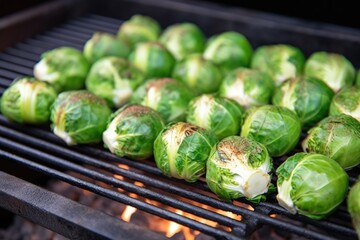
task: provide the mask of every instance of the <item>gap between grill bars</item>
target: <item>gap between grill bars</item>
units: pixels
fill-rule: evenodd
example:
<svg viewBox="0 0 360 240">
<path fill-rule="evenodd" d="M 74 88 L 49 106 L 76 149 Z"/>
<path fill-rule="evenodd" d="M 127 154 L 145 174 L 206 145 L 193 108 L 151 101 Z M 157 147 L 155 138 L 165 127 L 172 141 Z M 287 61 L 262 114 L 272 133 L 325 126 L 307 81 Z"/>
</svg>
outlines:
<svg viewBox="0 0 360 240">
<path fill-rule="evenodd" d="M 133 206 L 137 208 L 201 231 L 214 237 L 233 239 L 246 236 L 263 224 L 268 225 L 314 239 L 331 239 L 329 232 L 333 232 L 338 236 L 356 237 L 355 231 L 348 225 L 338 223 L 331 218 L 324 221 L 316 221 L 300 216 L 291 215 L 272 201 L 253 205 L 254 212 L 239 205 L 241 200 L 232 204 L 219 201 L 210 194 L 203 194 L 209 189 L 203 181 L 193 184 L 187 184 L 181 181 L 164 177 L 154 164 L 149 162 L 139 162 L 117 157 L 101 148 L 90 146 L 67 147 L 54 135 L 47 130 L 34 127 L 22 126 L 8 121 L 0 115 L 0 157 L 19 163 L 47 175 L 114 200 Z M 96 31 L 103 31 L 115 34 L 122 21 L 95 15 L 88 15 L 70 21 L 43 33 L 19 43 L 0 54 L 0 95 L 11 84 L 12 80 L 23 75 L 32 75 L 32 67 L 39 59 L 40 54 L 47 50 L 64 45 L 74 47 L 81 50 L 83 45 L 92 35 Z M 217 229 L 189 218 L 130 197 L 113 190 L 105 188 L 69 174 L 60 172 L 57 168 L 64 168 L 115 187 L 119 187 L 139 195 L 217 222 L 222 225 L 230 227 L 234 232 L 227 232 L 221 229 Z M 242 216 L 242 221 L 235 220 L 217 213 L 195 206 L 172 197 L 155 192 L 114 178 L 112 174 L 118 174 L 132 180 L 141 182 L 149 186 L 213 207 L 238 214 Z M 269 213 L 282 215 L 301 224 L 308 224 L 316 227 L 322 231 L 306 229 L 288 221 L 270 217 Z M 351 221 L 343 205 L 333 216 L 345 222 Z M 137 170 L 133 172 L 120 168 L 114 164 L 125 164 Z M 84 165 L 95 167 L 98 171 L 84 167 Z M 351 182 L 355 181 L 355 177 L 351 177 Z"/>
</svg>

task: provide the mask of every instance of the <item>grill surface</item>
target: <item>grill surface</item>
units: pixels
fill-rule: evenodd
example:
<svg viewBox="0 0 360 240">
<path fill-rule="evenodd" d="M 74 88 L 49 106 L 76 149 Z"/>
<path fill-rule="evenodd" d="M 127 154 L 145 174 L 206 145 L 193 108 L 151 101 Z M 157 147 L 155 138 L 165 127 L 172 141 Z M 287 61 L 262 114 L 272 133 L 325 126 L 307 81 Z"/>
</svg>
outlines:
<svg viewBox="0 0 360 240">
<path fill-rule="evenodd" d="M 342 205 L 337 211 L 324 221 L 316 221 L 297 215 L 291 215 L 277 204 L 274 196 L 270 196 L 268 201 L 257 205 L 249 203 L 241 199 L 232 203 L 221 202 L 209 190 L 204 180 L 191 184 L 163 176 L 152 161 L 134 161 L 115 156 L 99 146 L 82 146 L 68 147 L 46 127 L 39 127 L 25 126 L 10 122 L 1 115 L 0 120 L 0 158 L 23 165 L 35 171 L 90 191 L 105 197 L 137 208 L 200 231 L 217 238 L 236 239 L 247 236 L 264 224 L 312 239 L 332 239 L 336 238 L 349 239 L 356 239 L 356 234 L 351 225 L 351 220 L 346 210 L 346 206 Z M 14 79 L 24 75 L 32 75 L 32 68 L 44 51 L 64 45 L 74 47 L 81 50 L 86 40 L 90 38 L 95 31 L 102 31 L 115 34 L 122 21 L 97 15 L 87 15 L 67 22 L 44 33 L 37 35 L 3 51 L 0 55 L 0 95 L 9 86 Z M 127 191 L 200 217 L 214 221 L 224 226 L 230 227 L 232 231 L 228 232 L 220 228 L 215 228 L 192 219 L 118 192 L 116 188 L 121 188 Z M 242 220 L 238 221 L 231 218 L 197 206 L 202 204 L 243 216 Z M 358 168 L 349 173 L 351 184 L 355 183 L 355 176 L 360 172 Z M 89 178 L 108 184 L 108 188 L 92 183 Z M 114 177 L 114 173 L 132 181 L 122 181 Z M 116 165 L 122 164 L 129 166 L 130 171 Z M 135 185 L 134 181 L 143 183 L 145 187 Z M 247 209 L 245 204 L 251 205 L 254 210 Z M 190 203 L 186 200 L 191 200 L 198 204 Z M 275 214 L 279 217 L 274 218 L 271 214 Z"/>
</svg>

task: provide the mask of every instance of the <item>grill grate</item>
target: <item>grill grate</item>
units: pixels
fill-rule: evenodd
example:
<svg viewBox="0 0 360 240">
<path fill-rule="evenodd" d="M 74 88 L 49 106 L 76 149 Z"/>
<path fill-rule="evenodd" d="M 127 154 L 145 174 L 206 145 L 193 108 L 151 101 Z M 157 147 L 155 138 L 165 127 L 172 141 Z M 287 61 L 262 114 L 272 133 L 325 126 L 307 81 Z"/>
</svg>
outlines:
<svg viewBox="0 0 360 240">
<path fill-rule="evenodd" d="M 245 237 L 264 224 L 312 239 L 356 238 L 356 234 L 351 225 L 351 221 L 344 204 L 331 217 L 323 221 L 316 221 L 298 215 L 293 216 L 277 205 L 273 195 L 269 201 L 254 205 L 243 200 L 226 203 L 219 200 L 211 194 L 204 180 L 191 184 L 179 180 L 165 178 L 152 161 L 138 162 L 115 156 L 99 146 L 82 146 L 68 147 L 46 128 L 25 126 L 10 122 L 0 115 L 0 159 L 4 159 L 21 164 L 31 169 L 44 174 L 54 179 L 58 179 L 116 201 L 130 205 L 147 212 L 181 224 L 218 238 L 236 239 Z M 103 31 L 115 34 L 122 21 L 92 14 L 69 21 L 42 34 L 37 35 L 3 51 L 0 55 L 0 95 L 11 84 L 12 80 L 23 75 L 32 75 L 32 67 L 39 59 L 40 54 L 47 50 L 64 45 L 74 47 L 81 50 L 86 40 L 90 38 L 95 31 Z M 212 221 L 231 228 L 231 232 L 210 226 L 187 217 L 118 192 L 117 187 L 135 194 Z M 202 208 L 181 199 L 188 199 L 194 202 L 237 214 L 243 216 L 241 221 Z M 146 187 L 137 186 L 131 182 L 122 181 L 114 177 L 114 173 L 127 179 L 143 183 Z M 358 167 L 350 175 L 350 181 L 354 184 L 356 175 L 360 172 Z M 87 179 L 93 179 L 108 184 L 109 188 L 92 183 Z M 123 164 L 130 167 L 131 171 L 118 167 L 117 164 Z M 269 214 L 278 214 L 282 218 L 274 218 Z M 249 210 L 245 205 L 251 205 L 254 210 Z M 64 168 L 72 173 L 63 173 Z M 180 200 L 174 196 L 181 196 Z"/>
</svg>

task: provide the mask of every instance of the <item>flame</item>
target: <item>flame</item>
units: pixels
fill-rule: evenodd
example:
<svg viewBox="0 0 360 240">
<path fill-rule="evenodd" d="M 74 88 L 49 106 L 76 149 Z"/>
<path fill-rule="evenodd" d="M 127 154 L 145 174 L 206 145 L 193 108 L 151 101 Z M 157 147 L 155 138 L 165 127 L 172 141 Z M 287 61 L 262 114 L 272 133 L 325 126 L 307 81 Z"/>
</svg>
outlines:
<svg viewBox="0 0 360 240">
<path fill-rule="evenodd" d="M 126 206 L 126 207 L 123 212 L 120 218 L 125 221 L 128 222 L 130 221 L 131 217 L 137 210 L 135 207 L 130 206 Z"/>
<path fill-rule="evenodd" d="M 171 237 L 180 231 L 181 231 L 182 226 L 179 224 L 175 222 L 172 222 L 172 220 L 169 224 L 168 229 L 166 233 L 167 238 L 168 237 Z M 180 215 L 184 214 L 182 213 L 184 212 L 180 210 L 176 210 L 176 213 Z"/>
<path fill-rule="evenodd" d="M 129 166 L 124 164 L 118 164 L 118 167 L 128 170 L 129 170 Z"/>
</svg>

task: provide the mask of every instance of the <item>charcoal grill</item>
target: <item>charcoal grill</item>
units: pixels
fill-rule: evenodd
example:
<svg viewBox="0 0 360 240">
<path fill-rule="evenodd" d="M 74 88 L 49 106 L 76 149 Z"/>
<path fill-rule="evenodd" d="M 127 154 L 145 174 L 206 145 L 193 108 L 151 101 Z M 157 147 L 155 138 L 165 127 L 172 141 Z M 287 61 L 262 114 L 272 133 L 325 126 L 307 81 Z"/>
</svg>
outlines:
<svg viewBox="0 0 360 240">
<path fill-rule="evenodd" d="M 152 161 L 135 161 L 115 156 L 98 145 L 89 145 L 68 147 L 45 126 L 36 127 L 20 125 L 9 121 L 0 114 L 0 207 L 5 209 L 70 238 L 89 239 L 161 239 L 166 237 L 137 226 L 130 224 L 91 208 L 87 207 L 42 188 L 40 179 L 57 179 L 107 198 L 129 205 L 144 211 L 178 223 L 219 239 L 243 239 L 262 226 L 266 225 L 311 239 L 353 239 L 357 236 L 351 225 L 351 220 L 344 204 L 326 220 L 316 221 L 297 215 L 291 215 L 277 204 L 273 195 L 267 201 L 256 205 L 242 199 L 229 203 L 218 200 L 209 190 L 203 179 L 193 184 L 163 176 Z M 0 95 L 9 86 L 14 79 L 24 75 L 32 75 L 32 68 L 44 51 L 64 45 L 80 49 L 96 30 L 115 34 L 123 20 L 136 13 L 148 14 L 159 20 L 163 26 L 177 22 L 190 21 L 197 23 L 208 35 L 228 30 L 236 30 L 245 34 L 256 47 L 261 44 L 282 43 L 293 44 L 301 48 L 307 54 L 317 50 L 324 50 L 342 53 L 351 59 L 356 66 L 360 67 L 360 31 L 327 25 L 312 23 L 256 12 L 197 2 L 157 1 L 149 2 L 145 0 L 101 1 L 55 1 L 33 9 L 0 22 Z M 130 196 L 126 192 L 131 193 L 215 222 L 230 229 L 213 227 L 191 218 Z M 241 215 L 240 221 L 200 207 L 205 205 Z M 350 183 L 354 183 L 360 171 L 358 167 L 350 172 Z M 116 178 L 115 174 L 132 181 L 123 181 Z M 118 164 L 127 165 L 130 170 L 119 167 Z M 125 192 L 120 192 L 116 189 L 121 187 Z M 143 185 L 134 184 L 135 180 Z"/>
</svg>

